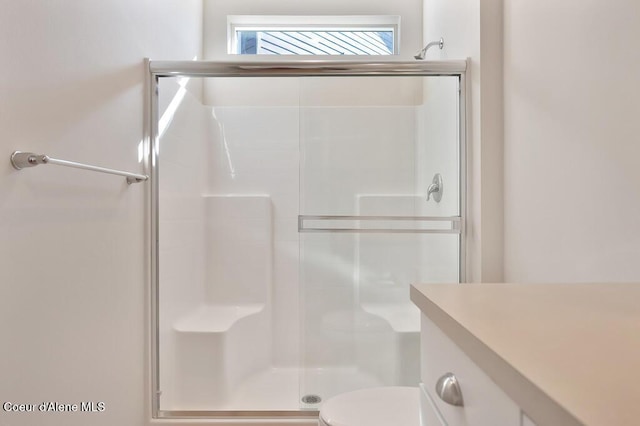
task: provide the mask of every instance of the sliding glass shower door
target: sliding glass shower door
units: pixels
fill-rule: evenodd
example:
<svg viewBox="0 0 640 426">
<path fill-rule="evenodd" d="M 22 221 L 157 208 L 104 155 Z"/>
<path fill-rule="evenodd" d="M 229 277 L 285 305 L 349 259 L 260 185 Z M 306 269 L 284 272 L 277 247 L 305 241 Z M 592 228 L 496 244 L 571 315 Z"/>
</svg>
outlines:
<svg viewBox="0 0 640 426">
<path fill-rule="evenodd" d="M 416 385 L 419 377 L 419 313 L 409 300 L 409 284 L 421 282 L 455 283 L 464 280 L 464 249 L 461 237 L 464 226 L 464 97 L 461 93 L 461 70 L 438 76 L 414 62 L 402 65 L 378 65 L 385 73 L 368 76 L 369 63 L 354 76 L 333 75 L 343 69 L 335 65 L 316 69 L 237 66 L 209 64 L 185 65 L 185 76 L 162 72 L 152 93 L 151 201 L 153 413 L 159 418 L 208 417 L 312 418 L 325 400 L 340 393 L 373 386 Z M 201 70 L 212 66 L 211 76 Z"/>
<path fill-rule="evenodd" d="M 305 78 L 300 83 L 300 206 L 299 211 L 301 355 L 300 395 L 302 408 L 315 409 L 327 398 L 346 391 L 376 386 L 417 385 L 419 378 L 419 310 L 409 301 L 409 284 L 424 282 L 460 282 L 460 233 L 461 223 L 459 78 L 430 75 L 426 77 L 377 77 Z"/>
</svg>

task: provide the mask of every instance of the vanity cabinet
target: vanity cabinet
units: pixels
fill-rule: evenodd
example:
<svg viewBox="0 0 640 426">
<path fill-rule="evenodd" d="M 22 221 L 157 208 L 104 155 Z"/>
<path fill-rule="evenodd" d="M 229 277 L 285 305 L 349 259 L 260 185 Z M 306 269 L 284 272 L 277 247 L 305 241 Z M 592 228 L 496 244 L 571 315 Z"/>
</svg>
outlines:
<svg viewBox="0 0 640 426">
<path fill-rule="evenodd" d="M 426 418 L 431 418 L 430 426 L 635 426 L 640 424 L 640 376 L 638 368 L 640 357 L 640 342 L 638 331 L 640 320 L 640 283 L 544 284 L 531 285 L 498 283 L 494 284 L 418 284 L 411 287 L 411 299 L 422 312 L 421 351 L 422 408 Z"/>
<path fill-rule="evenodd" d="M 450 426 L 523 426 L 523 417 L 520 407 L 513 401 L 460 349 L 430 320 L 422 314 L 421 323 L 421 390 L 425 395 L 422 409 L 424 413 L 428 412 L 430 408 L 434 408 L 435 414 L 424 414 L 424 426 L 444 424 Z M 436 385 L 447 373 L 452 374 L 457 382 L 462 396 L 462 406 L 452 405 L 446 402 L 437 394 Z M 427 423 L 426 418 L 435 416 L 441 416 L 440 423 Z M 528 426 L 536 426 L 529 422 Z"/>
</svg>

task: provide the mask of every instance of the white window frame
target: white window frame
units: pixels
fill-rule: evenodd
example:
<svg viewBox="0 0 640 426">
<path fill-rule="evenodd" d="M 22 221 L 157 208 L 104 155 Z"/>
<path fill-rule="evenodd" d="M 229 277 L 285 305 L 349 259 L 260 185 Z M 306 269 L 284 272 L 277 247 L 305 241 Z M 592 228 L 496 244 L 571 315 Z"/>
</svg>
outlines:
<svg viewBox="0 0 640 426">
<path fill-rule="evenodd" d="M 231 55 L 237 55 L 238 47 L 237 31 L 276 31 L 285 29 L 291 31 L 309 31 L 318 30 L 337 31 L 341 30 L 350 31 L 358 30 L 377 31 L 387 31 L 392 30 L 394 34 L 393 55 L 398 55 L 400 46 L 400 16 L 394 15 L 362 15 L 320 16 L 266 15 L 227 15 L 227 53 Z"/>
</svg>

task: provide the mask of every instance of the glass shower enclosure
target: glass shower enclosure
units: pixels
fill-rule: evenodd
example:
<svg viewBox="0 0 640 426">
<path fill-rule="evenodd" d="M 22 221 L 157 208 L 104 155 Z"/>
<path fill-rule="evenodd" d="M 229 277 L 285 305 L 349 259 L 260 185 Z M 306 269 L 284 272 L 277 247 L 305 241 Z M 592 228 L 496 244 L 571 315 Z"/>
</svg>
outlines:
<svg viewBox="0 0 640 426">
<path fill-rule="evenodd" d="M 152 405 L 154 417 L 311 417 L 326 399 L 343 392 L 376 386 L 417 385 L 419 378 L 419 311 L 409 301 L 409 284 L 421 282 L 455 283 L 464 281 L 465 249 L 465 62 L 252 62 L 232 63 L 150 62 L 149 99 L 149 124 L 151 184 L 151 325 Z"/>
</svg>

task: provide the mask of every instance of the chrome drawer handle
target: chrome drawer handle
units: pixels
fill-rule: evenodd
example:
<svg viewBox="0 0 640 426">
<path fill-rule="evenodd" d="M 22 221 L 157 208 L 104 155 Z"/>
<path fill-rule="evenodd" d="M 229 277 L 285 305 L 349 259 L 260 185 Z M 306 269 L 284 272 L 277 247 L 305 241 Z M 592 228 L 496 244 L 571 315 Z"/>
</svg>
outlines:
<svg viewBox="0 0 640 426">
<path fill-rule="evenodd" d="M 445 402 L 451 405 L 458 406 L 463 406 L 463 399 L 461 390 L 458 382 L 453 373 L 446 373 L 437 381 L 435 389 L 438 396 Z"/>
</svg>

